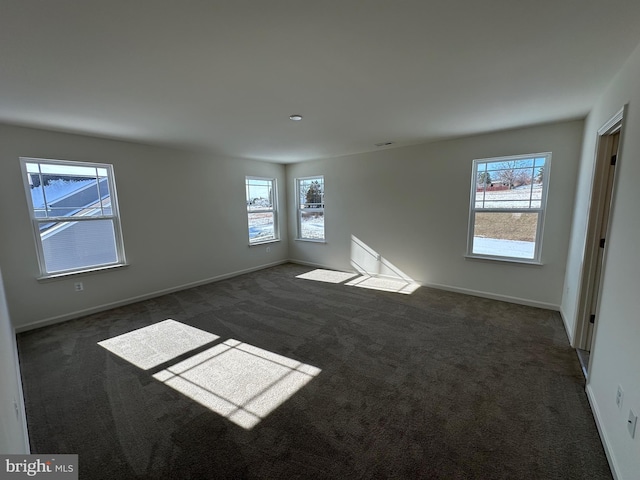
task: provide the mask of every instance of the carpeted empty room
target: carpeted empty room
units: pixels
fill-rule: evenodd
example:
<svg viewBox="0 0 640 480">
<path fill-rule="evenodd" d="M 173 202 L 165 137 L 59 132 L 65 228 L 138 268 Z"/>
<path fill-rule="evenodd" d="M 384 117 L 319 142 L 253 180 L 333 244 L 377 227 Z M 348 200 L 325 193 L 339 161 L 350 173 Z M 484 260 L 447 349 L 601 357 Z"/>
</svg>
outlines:
<svg viewBox="0 0 640 480">
<path fill-rule="evenodd" d="M 570 347 L 558 312 L 421 287 L 409 295 L 311 279 L 309 266 L 285 264 L 17 335 L 32 453 L 78 453 L 82 479 L 297 479 L 419 479 L 611 479 L 611 475 L 584 389 L 584 380 L 575 351 Z"/>
</svg>

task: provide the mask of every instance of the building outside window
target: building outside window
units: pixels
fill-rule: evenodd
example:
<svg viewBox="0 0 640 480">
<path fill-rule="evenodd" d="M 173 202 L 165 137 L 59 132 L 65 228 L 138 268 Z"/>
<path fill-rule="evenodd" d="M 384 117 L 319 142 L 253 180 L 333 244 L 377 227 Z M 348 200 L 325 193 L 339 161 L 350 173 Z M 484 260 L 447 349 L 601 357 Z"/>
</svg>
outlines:
<svg viewBox="0 0 640 480">
<path fill-rule="evenodd" d="M 31 219 L 33 225 L 38 259 L 42 277 L 88 271 L 125 264 L 125 259 L 112 165 L 31 158 L 21 158 L 21 164 Z"/>
<path fill-rule="evenodd" d="M 551 153 L 540 153 L 509 157 L 491 158 L 474 160 L 472 174 L 470 212 L 467 256 L 476 257 L 531 263 L 541 263 L 542 238 L 551 158 Z"/>
</svg>

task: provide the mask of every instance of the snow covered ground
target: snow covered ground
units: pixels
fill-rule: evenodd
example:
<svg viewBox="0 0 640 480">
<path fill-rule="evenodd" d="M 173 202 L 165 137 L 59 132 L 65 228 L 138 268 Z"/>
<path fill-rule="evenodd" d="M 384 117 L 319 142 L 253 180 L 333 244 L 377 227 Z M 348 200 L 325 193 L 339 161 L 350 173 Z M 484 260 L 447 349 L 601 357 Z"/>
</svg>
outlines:
<svg viewBox="0 0 640 480">
<path fill-rule="evenodd" d="M 535 184 L 531 185 L 524 185 L 508 190 L 486 191 L 487 192 L 478 191 L 475 198 L 476 204 L 476 208 L 540 208 L 542 195 L 542 184 Z"/>
<path fill-rule="evenodd" d="M 533 259 L 535 243 L 533 242 L 497 239 L 478 237 L 474 237 L 473 244 L 473 253 L 483 255 L 504 256 L 527 259 Z"/>
<path fill-rule="evenodd" d="M 306 239 L 323 240 L 324 238 L 324 220 L 323 216 L 318 218 L 303 220 L 301 223 L 301 237 Z"/>
<path fill-rule="evenodd" d="M 541 208 L 543 185 L 535 183 L 531 185 L 525 185 L 508 190 L 480 191 L 476 192 L 476 206 L 478 213 L 485 209 L 498 208 L 502 209 L 517 208 Z M 481 255 L 504 256 L 527 259 L 534 259 L 535 242 L 482 237 L 474 237 L 473 252 Z M 530 214 L 525 215 L 535 214 L 535 211 Z"/>
</svg>

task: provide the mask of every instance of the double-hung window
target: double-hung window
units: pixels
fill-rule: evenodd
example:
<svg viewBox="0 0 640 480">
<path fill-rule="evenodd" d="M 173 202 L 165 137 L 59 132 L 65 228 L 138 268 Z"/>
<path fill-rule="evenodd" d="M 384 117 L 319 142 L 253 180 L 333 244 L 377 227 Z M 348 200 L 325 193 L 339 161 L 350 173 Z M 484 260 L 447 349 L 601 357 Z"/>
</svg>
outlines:
<svg viewBox="0 0 640 480">
<path fill-rule="evenodd" d="M 30 213 L 35 235 L 37 252 L 42 278 L 64 274 L 88 271 L 125 264 L 125 260 L 112 165 L 31 158 L 21 158 L 21 164 Z"/>
<path fill-rule="evenodd" d="M 297 221 L 298 239 L 302 240 L 319 241 L 324 241 L 325 237 L 324 210 L 324 176 L 309 177 L 296 179 L 297 205 Z"/>
<path fill-rule="evenodd" d="M 467 256 L 530 263 L 541 263 L 542 232 L 546 205 L 551 153 L 540 153 L 507 157 L 474 160 L 471 187 L 471 197 Z"/>
<path fill-rule="evenodd" d="M 272 178 L 246 177 L 246 199 L 248 222 L 249 244 L 252 245 L 261 243 L 277 241 L 279 237 L 277 209 L 277 203 L 276 180 Z"/>
</svg>

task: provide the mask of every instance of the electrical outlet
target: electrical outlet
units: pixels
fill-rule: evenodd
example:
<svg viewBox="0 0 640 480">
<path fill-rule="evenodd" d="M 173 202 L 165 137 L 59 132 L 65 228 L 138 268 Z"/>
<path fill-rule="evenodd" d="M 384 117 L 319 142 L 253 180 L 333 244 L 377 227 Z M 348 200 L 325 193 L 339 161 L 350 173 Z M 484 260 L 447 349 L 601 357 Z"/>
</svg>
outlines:
<svg viewBox="0 0 640 480">
<path fill-rule="evenodd" d="M 616 404 L 620 410 L 622 407 L 624 393 L 621 386 L 619 384 L 618 387 L 616 397 Z"/>
<path fill-rule="evenodd" d="M 77 282 L 74 284 L 74 288 L 76 292 L 80 292 L 83 291 L 83 283 L 81 282 Z"/>
<path fill-rule="evenodd" d="M 630 410 L 630 412 L 627 427 L 628 425 L 628 430 L 632 439 L 635 437 L 635 433 L 637 421 L 637 415 L 632 411 L 634 410 Z"/>
<path fill-rule="evenodd" d="M 266 253 L 270 253 L 271 251 L 271 247 L 266 247 Z"/>
</svg>

